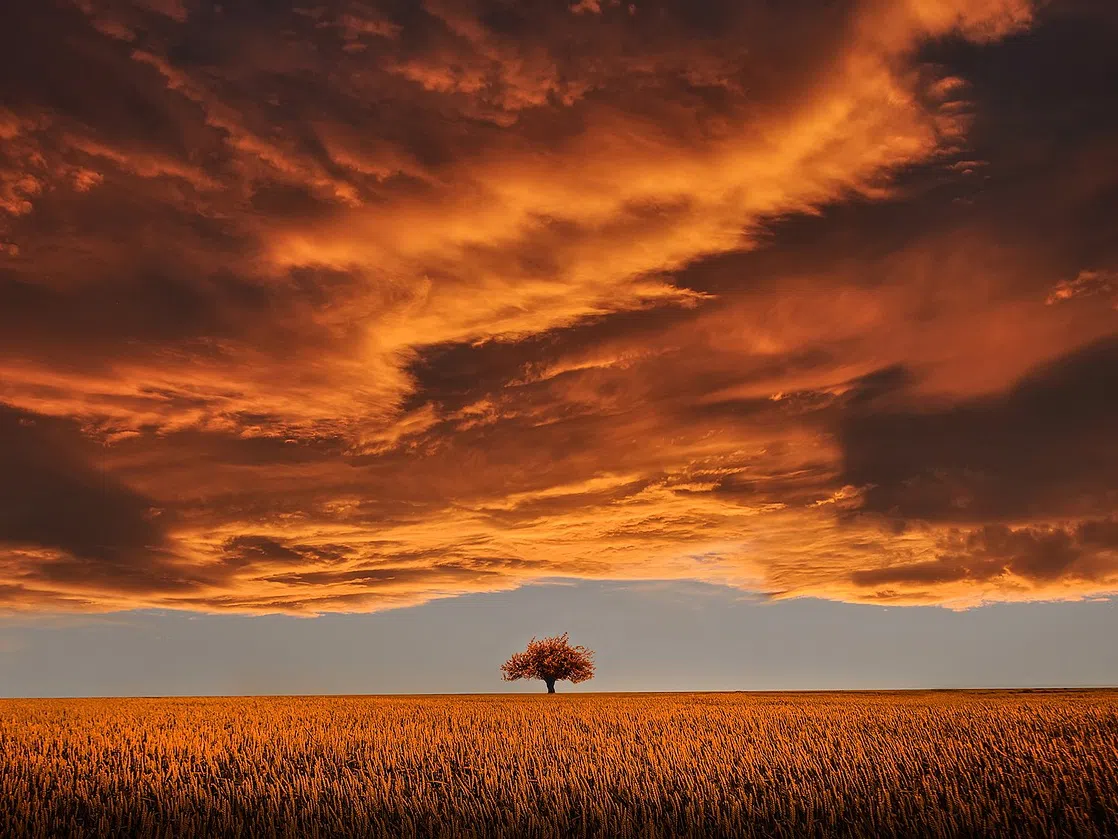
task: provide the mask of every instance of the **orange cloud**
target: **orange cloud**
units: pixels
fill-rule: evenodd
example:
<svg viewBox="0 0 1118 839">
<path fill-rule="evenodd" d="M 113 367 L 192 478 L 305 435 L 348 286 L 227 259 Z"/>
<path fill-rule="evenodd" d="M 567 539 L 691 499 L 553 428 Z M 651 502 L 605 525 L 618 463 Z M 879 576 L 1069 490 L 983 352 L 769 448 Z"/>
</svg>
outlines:
<svg viewBox="0 0 1118 839">
<path fill-rule="evenodd" d="M 1084 48 L 1027 95 L 1066 88 L 1082 98 L 1068 117 L 1062 96 L 1016 107 L 974 54 L 1033 68 L 1050 15 L 1067 14 L 1085 32 L 1102 27 L 1097 15 L 1040 10 L 1023 0 L 865 0 L 802 13 L 767 3 L 669 3 L 657 15 L 640 4 L 431 2 L 411 11 L 347 2 L 259 11 L 122 0 L 90 10 L 59 5 L 28 12 L 21 41 L 0 35 L 1 73 L 20 92 L 0 115 L 0 484 L 0 606 L 15 609 L 176 608 L 304 613 L 385 608 L 556 577 L 705 580 L 781 596 L 964 606 L 987 600 L 1082 597 L 1116 590 L 1113 421 L 1114 309 L 1052 304 L 1105 293 L 1114 254 L 1106 225 L 1115 182 L 1096 134 L 1074 133 L 1084 113 L 1104 114 L 1105 93 L 1081 84 L 1074 60 L 1106 61 Z M 1026 132 L 1014 127 L 1043 105 L 1052 116 Z"/>
</svg>

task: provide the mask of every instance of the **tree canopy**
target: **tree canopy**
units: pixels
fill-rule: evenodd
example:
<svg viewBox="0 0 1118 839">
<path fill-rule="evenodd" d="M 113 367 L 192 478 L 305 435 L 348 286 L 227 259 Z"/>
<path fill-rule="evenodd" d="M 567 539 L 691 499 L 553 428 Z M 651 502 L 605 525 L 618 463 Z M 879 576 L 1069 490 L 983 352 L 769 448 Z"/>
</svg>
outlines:
<svg viewBox="0 0 1118 839">
<path fill-rule="evenodd" d="M 569 632 L 561 635 L 539 639 L 533 637 L 524 651 L 513 654 L 501 667 L 504 681 L 512 681 L 522 679 L 538 679 L 545 682 L 549 693 L 554 693 L 555 682 L 561 680 L 577 683 L 591 679 L 594 674 L 594 652 L 586 646 L 569 644 Z"/>
</svg>

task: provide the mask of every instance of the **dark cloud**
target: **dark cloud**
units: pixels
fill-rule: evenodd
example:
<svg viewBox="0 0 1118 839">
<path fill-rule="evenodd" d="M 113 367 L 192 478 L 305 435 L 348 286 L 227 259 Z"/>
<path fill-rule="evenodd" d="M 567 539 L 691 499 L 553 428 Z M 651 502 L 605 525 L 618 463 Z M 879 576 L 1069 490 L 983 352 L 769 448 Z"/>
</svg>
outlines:
<svg viewBox="0 0 1118 839">
<path fill-rule="evenodd" d="M 901 518 L 959 522 L 1016 521 L 1030 517 L 1090 516 L 1109 512 L 1118 498 L 1118 446 L 1113 431 L 1118 425 L 1118 339 L 1105 340 L 1038 368 L 1013 385 L 1006 393 L 979 398 L 948 407 L 849 415 L 839 432 L 844 461 L 842 481 L 867 488 L 863 510 Z"/>
<path fill-rule="evenodd" d="M 957 38 L 929 47 L 927 60 L 948 66 L 964 80 L 973 119 L 963 156 L 978 163 L 973 172 L 958 179 L 970 183 L 971 220 L 990 226 L 993 235 L 1014 246 L 1027 244 L 1035 259 L 1047 260 L 1055 273 L 1072 278 L 1085 267 L 1115 264 L 1118 255 L 1110 223 L 1118 209 L 1118 172 L 1112 164 L 1112 149 L 1118 138 L 1118 116 L 1108 103 L 1118 89 L 1118 59 L 1108 46 L 1118 35 L 1118 21 L 1111 3 L 1075 0 L 1045 5 L 1042 24 L 1003 42 L 980 48 Z M 1021 286 L 1044 283 L 1040 276 L 1021 276 Z"/>
<path fill-rule="evenodd" d="M 942 547 L 943 553 L 937 559 L 853 572 L 852 580 L 856 585 L 879 588 L 901 584 L 926 587 L 963 583 L 986 584 L 1001 579 L 1010 583 L 1048 583 L 1053 581 L 1100 583 L 1111 582 L 1118 574 L 1118 523 L 1111 519 L 1083 521 L 1072 527 L 1033 527 L 1013 528 L 1002 525 L 988 525 L 966 534 L 952 534 Z"/>
<path fill-rule="evenodd" d="M 200 120 L 197 105 L 179 97 L 167 96 L 164 82 L 153 68 L 139 65 L 131 57 L 134 45 L 98 31 L 90 17 L 65 0 L 47 0 L 43 2 L 7 4 L 4 25 L 0 30 L 0 85 L 4 91 L 3 106 L 27 117 L 45 119 L 44 138 L 50 151 L 62 151 L 71 133 L 107 148 L 164 155 L 184 162 L 222 156 L 220 137 Z"/>
<path fill-rule="evenodd" d="M 119 608 L 138 606 L 305 612 L 391 607 L 548 576 L 702 579 L 783 595 L 958 604 L 999 597 L 1075 597 L 1109 591 L 1118 452 L 1111 440 L 1118 392 L 1116 201 L 1113 11 L 1105 1 L 949 0 L 601 3 L 595 12 L 561 0 L 211 4 L 158 0 L 53 1 L 5 7 L 0 33 L 0 393 L 1 593 L 10 607 Z"/>
<path fill-rule="evenodd" d="M 93 560 L 117 561 L 130 555 L 140 558 L 145 548 L 158 547 L 166 542 L 156 503 L 132 491 L 98 468 L 96 444 L 88 443 L 73 424 L 0 406 L 0 449 L 3 501 L 0 507 L 0 539 L 12 543 L 60 549 Z"/>
<path fill-rule="evenodd" d="M 347 546 L 330 544 L 315 546 L 295 544 L 289 545 L 268 536 L 243 535 L 231 538 L 224 543 L 223 550 L 227 561 L 240 564 L 262 563 L 273 564 L 314 562 L 321 563 L 336 563 L 345 559 L 353 550 Z"/>
<path fill-rule="evenodd" d="M 858 377 L 851 382 L 851 388 L 847 399 L 848 405 L 855 409 L 859 409 L 867 403 L 876 402 L 889 395 L 893 394 L 911 384 L 913 380 L 912 372 L 902 365 L 895 364 Z"/>
</svg>

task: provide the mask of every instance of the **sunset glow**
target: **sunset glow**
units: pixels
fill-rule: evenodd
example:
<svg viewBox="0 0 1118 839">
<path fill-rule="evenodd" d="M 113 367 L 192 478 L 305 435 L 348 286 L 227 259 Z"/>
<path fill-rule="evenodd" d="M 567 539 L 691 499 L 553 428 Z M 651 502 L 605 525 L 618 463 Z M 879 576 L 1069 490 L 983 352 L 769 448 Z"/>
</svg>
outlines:
<svg viewBox="0 0 1118 839">
<path fill-rule="evenodd" d="M 142 608 L 305 615 L 373 611 L 558 578 L 714 582 L 762 597 L 963 608 L 994 601 L 1075 600 L 1118 593 L 1118 122 L 1112 105 L 1118 14 L 1110 3 L 1009 0 L 851 0 L 785 3 L 447 0 L 214 5 L 175 0 L 54 0 L 7 9 L 0 39 L 0 523 L 0 611 L 104 612 Z"/>
</svg>

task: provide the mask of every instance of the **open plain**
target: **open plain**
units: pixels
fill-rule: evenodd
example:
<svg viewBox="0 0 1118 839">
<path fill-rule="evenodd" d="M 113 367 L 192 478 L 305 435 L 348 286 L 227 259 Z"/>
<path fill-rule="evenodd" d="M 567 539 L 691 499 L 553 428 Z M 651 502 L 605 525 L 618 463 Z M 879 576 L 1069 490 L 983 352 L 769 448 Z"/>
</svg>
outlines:
<svg viewBox="0 0 1118 839">
<path fill-rule="evenodd" d="M 1118 691 L 938 691 L 885 693 L 615 694 L 17 700 L 0 701 L 0 835 L 346 836 L 962 836 L 967 835 L 1118 836 Z"/>
</svg>

